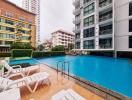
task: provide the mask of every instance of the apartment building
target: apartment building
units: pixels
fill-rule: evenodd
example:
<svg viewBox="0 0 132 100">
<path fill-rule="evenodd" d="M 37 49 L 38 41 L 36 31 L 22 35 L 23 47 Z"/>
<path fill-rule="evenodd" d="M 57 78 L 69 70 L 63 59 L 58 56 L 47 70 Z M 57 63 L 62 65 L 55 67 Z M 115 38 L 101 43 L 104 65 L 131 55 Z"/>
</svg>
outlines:
<svg viewBox="0 0 132 100">
<path fill-rule="evenodd" d="M 74 31 L 75 33 L 75 50 L 79 50 L 96 51 L 111 51 L 115 52 L 115 53 L 119 51 L 119 52 L 123 51 L 124 52 L 128 51 L 132 51 L 132 7 L 132 0 L 75 0 L 73 3 L 74 7 L 75 5 L 75 11 L 74 9 L 73 13 L 75 16 L 75 20 L 74 18 L 73 22 L 75 25 Z"/>
<path fill-rule="evenodd" d="M 52 43 L 53 47 L 54 47 L 58 45 L 62 45 L 66 47 L 68 47 L 68 44 L 73 44 L 74 42 L 75 37 L 73 33 L 70 33 L 63 30 L 58 30 L 52 33 Z"/>
<path fill-rule="evenodd" d="M 36 42 L 39 43 L 35 45 L 38 45 L 40 42 L 40 0 L 22 0 L 22 7 L 26 10 L 36 14 L 36 20 L 35 18 L 36 28 Z"/>
<path fill-rule="evenodd" d="M 9 47 L 11 46 L 9 45 L 13 43 L 13 42 L 30 43 L 31 43 L 32 46 L 35 47 L 36 41 L 36 33 L 35 18 L 35 14 L 32 13 L 25 10 L 10 2 L 6 0 L 0 0 L 0 47 L 4 48 Z"/>
</svg>

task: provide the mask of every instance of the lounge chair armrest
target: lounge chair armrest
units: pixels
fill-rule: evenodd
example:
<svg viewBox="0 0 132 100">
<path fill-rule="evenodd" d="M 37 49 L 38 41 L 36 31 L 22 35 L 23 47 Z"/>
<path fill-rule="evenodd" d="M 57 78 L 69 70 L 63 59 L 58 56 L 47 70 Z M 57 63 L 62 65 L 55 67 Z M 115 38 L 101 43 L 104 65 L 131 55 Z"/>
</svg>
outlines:
<svg viewBox="0 0 132 100">
<path fill-rule="evenodd" d="M 14 68 L 23 68 L 19 65 L 14 65 L 16 66 L 11 66 Z"/>
</svg>

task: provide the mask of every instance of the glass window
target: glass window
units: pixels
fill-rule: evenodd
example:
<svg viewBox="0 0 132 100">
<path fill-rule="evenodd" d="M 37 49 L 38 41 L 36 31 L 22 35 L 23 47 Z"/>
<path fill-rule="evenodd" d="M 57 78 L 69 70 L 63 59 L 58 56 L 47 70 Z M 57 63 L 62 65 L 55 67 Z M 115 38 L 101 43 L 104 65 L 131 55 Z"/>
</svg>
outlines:
<svg viewBox="0 0 132 100">
<path fill-rule="evenodd" d="M 89 17 L 88 17 L 84 19 L 84 27 L 86 27 L 90 25 L 94 24 L 94 15 Z"/>
<path fill-rule="evenodd" d="M 95 44 L 94 40 L 87 40 L 83 42 L 83 48 L 86 49 L 94 49 L 95 48 Z"/>
<path fill-rule="evenodd" d="M 107 38 L 105 39 L 99 39 L 99 44 L 100 48 L 105 49 L 112 48 L 112 38 Z"/>
<path fill-rule="evenodd" d="M 132 48 L 132 36 L 129 36 L 129 48 Z"/>
<path fill-rule="evenodd" d="M 6 16 L 12 18 L 13 16 L 14 15 L 10 12 L 6 12 L 5 15 Z"/>
<path fill-rule="evenodd" d="M 132 32 L 132 19 L 130 20 L 129 21 L 129 32 Z"/>
<path fill-rule="evenodd" d="M 5 20 L 5 23 L 12 25 L 14 25 L 14 22 L 10 20 Z"/>
<path fill-rule="evenodd" d="M 132 14 L 132 2 L 130 3 L 129 4 L 129 16 L 131 16 Z"/>
<path fill-rule="evenodd" d="M 93 27 L 91 28 L 85 29 L 83 32 L 83 36 L 84 38 L 91 37 L 95 35 L 95 28 Z"/>
<path fill-rule="evenodd" d="M 84 4 L 90 2 L 92 0 L 83 0 L 83 2 Z"/>
<path fill-rule="evenodd" d="M 85 16 L 92 13 L 93 11 L 94 13 L 94 3 L 91 4 L 84 8 L 84 16 Z"/>
<path fill-rule="evenodd" d="M 75 49 L 80 49 L 80 42 L 75 42 Z"/>
<path fill-rule="evenodd" d="M 6 31 L 15 32 L 15 29 L 14 28 L 6 27 Z"/>
<path fill-rule="evenodd" d="M 21 21 L 25 21 L 25 18 L 21 16 L 19 18 Z"/>
</svg>

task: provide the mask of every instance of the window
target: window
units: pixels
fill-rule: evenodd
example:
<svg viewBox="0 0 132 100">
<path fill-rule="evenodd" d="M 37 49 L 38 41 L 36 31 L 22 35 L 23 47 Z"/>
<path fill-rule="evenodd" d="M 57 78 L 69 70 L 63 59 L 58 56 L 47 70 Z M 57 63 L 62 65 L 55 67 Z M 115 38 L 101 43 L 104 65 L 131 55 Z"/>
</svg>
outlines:
<svg viewBox="0 0 132 100">
<path fill-rule="evenodd" d="M 94 15 L 89 17 L 88 17 L 84 19 L 84 27 L 86 27 L 90 25 L 94 24 Z"/>
<path fill-rule="evenodd" d="M 75 49 L 80 49 L 80 42 L 76 42 L 75 45 Z"/>
<path fill-rule="evenodd" d="M 13 16 L 14 15 L 10 12 L 6 12 L 5 15 L 7 17 L 12 18 Z"/>
<path fill-rule="evenodd" d="M 92 0 L 84 0 L 83 2 L 84 4 L 90 2 Z"/>
<path fill-rule="evenodd" d="M 22 21 L 25 21 L 25 18 L 21 16 L 21 17 L 18 18 Z"/>
<path fill-rule="evenodd" d="M 84 8 L 84 16 L 85 16 L 92 13 L 93 11 L 94 13 L 94 3 L 91 4 Z"/>
<path fill-rule="evenodd" d="M 105 49 L 112 48 L 112 38 L 107 38 L 105 39 L 99 39 L 99 45 L 101 49 Z"/>
<path fill-rule="evenodd" d="M 130 3 L 129 4 L 129 16 L 131 16 L 132 14 L 132 2 Z"/>
<path fill-rule="evenodd" d="M 10 20 L 5 20 L 5 23 L 12 25 L 14 25 L 14 22 Z"/>
<path fill-rule="evenodd" d="M 129 48 L 132 48 L 132 36 L 129 36 Z"/>
<path fill-rule="evenodd" d="M 15 29 L 14 28 L 6 27 L 6 31 L 15 32 Z"/>
<path fill-rule="evenodd" d="M 80 39 L 80 33 L 76 33 L 75 35 L 75 39 Z M 72 38 L 71 37 L 71 39 L 72 39 Z"/>
<path fill-rule="evenodd" d="M 132 19 L 130 19 L 129 22 L 129 32 L 132 32 Z"/>
<path fill-rule="evenodd" d="M 86 29 L 84 30 L 83 35 L 84 38 L 90 37 L 94 36 L 95 32 L 95 28 L 93 26 L 92 28 Z"/>
<path fill-rule="evenodd" d="M 83 48 L 86 49 L 94 49 L 95 47 L 95 45 L 94 40 L 87 40 L 83 42 Z"/>
</svg>

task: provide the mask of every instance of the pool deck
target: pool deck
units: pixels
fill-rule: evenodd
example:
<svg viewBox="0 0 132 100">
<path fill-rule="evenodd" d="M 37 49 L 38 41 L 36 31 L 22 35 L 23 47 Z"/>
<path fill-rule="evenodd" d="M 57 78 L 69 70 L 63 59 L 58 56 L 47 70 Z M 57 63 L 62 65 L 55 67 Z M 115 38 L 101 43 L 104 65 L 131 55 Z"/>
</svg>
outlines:
<svg viewBox="0 0 132 100">
<path fill-rule="evenodd" d="M 55 70 L 48 67 L 49 66 L 43 65 L 41 63 L 40 71 L 45 71 L 49 73 L 50 74 L 50 78 L 51 84 L 50 86 L 45 85 L 41 86 L 39 86 L 36 92 L 32 93 L 29 92 L 26 87 L 21 89 L 21 92 L 22 100 L 50 100 L 53 95 L 60 91 L 64 89 L 68 89 L 70 88 L 72 89 L 85 98 L 87 99 L 85 100 L 103 100 L 105 99 L 97 95 L 92 92 L 91 92 L 87 89 L 83 87 L 77 83 L 73 81 L 69 80 L 68 79 L 63 77 L 59 74 L 57 75 L 56 71 Z"/>
</svg>

